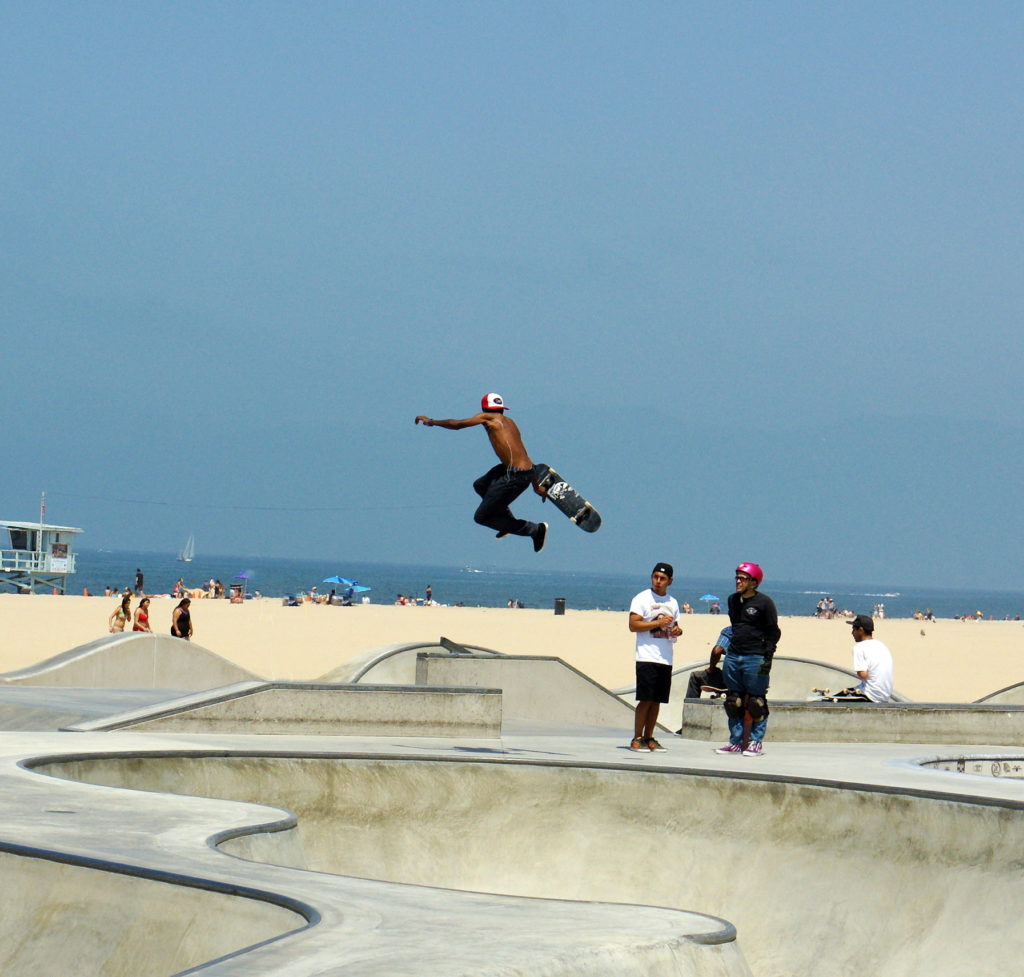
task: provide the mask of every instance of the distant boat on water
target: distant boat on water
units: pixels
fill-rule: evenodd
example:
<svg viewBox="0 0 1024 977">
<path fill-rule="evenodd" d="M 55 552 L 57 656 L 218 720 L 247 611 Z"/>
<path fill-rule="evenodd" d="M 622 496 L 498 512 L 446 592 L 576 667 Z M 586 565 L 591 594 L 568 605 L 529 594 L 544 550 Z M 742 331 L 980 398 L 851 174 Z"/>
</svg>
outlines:
<svg viewBox="0 0 1024 977">
<path fill-rule="evenodd" d="M 194 557 L 195 545 L 195 539 L 193 534 L 190 534 L 177 558 L 181 562 L 192 562 Z"/>
</svg>

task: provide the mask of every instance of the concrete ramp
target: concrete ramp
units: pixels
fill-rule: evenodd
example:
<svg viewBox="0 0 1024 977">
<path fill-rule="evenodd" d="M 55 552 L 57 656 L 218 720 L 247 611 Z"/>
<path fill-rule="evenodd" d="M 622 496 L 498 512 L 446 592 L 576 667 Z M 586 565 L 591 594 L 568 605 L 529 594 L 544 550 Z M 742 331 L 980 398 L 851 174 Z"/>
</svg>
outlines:
<svg viewBox="0 0 1024 977">
<path fill-rule="evenodd" d="M 416 680 L 418 685 L 435 686 L 485 686 L 501 688 L 503 716 L 524 719 L 537 719 L 562 723 L 618 728 L 625 731 L 633 729 L 634 709 L 620 698 L 557 657 L 509 655 L 495 656 L 444 654 L 420 651 L 417 656 Z"/>
<path fill-rule="evenodd" d="M 436 641 L 396 643 L 378 647 L 352 658 L 320 677 L 317 681 L 327 683 L 352 684 L 361 683 L 395 685 L 416 685 L 416 657 L 421 652 L 471 653 L 476 655 L 501 656 L 500 652 L 474 645 L 465 645 L 442 637 Z"/>
<path fill-rule="evenodd" d="M 499 689 L 466 688 L 462 689 L 389 686 L 351 686 L 281 682 L 249 682 L 187 696 L 136 711 L 68 726 L 67 731 L 84 732 L 135 729 L 162 732 L 298 735 L 449 736 L 473 738 L 499 738 L 501 727 L 501 694 Z"/>
<path fill-rule="evenodd" d="M 172 689 L 202 690 L 261 677 L 196 644 L 166 635 L 143 633 L 123 633 L 108 635 L 28 667 L 0 674 L 0 684 L 89 688 Z"/>
</svg>

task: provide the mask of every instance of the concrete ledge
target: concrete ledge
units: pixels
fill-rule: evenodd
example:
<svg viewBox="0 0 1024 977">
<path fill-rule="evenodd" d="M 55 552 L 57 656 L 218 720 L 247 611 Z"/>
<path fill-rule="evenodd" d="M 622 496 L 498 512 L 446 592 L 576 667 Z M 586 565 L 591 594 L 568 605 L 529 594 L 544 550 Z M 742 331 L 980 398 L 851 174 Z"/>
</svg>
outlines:
<svg viewBox="0 0 1024 977">
<path fill-rule="evenodd" d="M 632 730 L 634 709 L 616 695 L 557 657 L 505 655 L 499 657 L 484 655 L 455 655 L 443 653 L 419 652 L 416 661 L 416 683 L 421 686 L 496 686 L 501 688 L 503 716 L 616 728 Z"/>
<path fill-rule="evenodd" d="M 175 699 L 136 711 L 68 726 L 67 731 L 80 732 L 131 728 L 164 732 L 332 735 L 414 736 L 488 738 L 500 738 L 502 706 L 500 690 L 491 688 L 424 688 L 397 686 L 350 686 L 307 683 L 249 682 Z"/>
<path fill-rule="evenodd" d="M 780 741 L 832 743 L 837 742 L 858 742 L 1024 746 L 1024 706 L 929 703 L 845 703 L 774 701 L 769 697 L 770 713 L 768 739 Z M 692 739 L 726 742 L 729 736 L 722 700 L 686 699 L 682 710 L 682 736 Z"/>
</svg>

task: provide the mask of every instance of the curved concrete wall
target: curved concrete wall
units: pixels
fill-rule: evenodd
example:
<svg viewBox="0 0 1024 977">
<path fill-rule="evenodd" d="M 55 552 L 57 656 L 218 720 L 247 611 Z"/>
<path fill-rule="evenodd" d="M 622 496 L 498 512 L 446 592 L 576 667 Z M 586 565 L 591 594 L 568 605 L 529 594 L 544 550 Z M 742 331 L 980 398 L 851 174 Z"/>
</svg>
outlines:
<svg viewBox="0 0 1024 977">
<path fill-rule="evenodd" d="M 173 974 L 254 943 L 306 926 L 305 919 L 290 911 L 261 901 L 119 873 L 0 851 L 0 972 L 7 977 L 135 977 Z"/>
<path fill-rule="evenodd" d="M 976 704 L 1001 704 L 1024 705 L 1024 683 L 1018 683 L 992 693 L 980 699 L 976 700 Z"/>
<path fill-rule="evenodd" d="M 323 683 L 353 684 L 358 683 L 386 685 L 391 684 L 416 685 L 416 659 L 419 652 L 448 652 L 440 642 L 427 641 L 389 644 L 370 650 L 347 661 L 320 677 L 317 681 Z M 500 656 L 501 653 L 475 645 L 464 645 L 466 649 L 475 654 Z"/>
<path fill-rule="evenodd" d="M 303 860 L 313 869 L 372 878 L 492 892 L 681 907 L 734 920 L 746 956 L 758 977 L 862 977 L 955 977 L 1014 973 L 1024 952 L 1024 929 L 1018 924 L 1024 889 L 1020 852 L 1024 850 L 1024 812 L 1018 803 L 956 801 L 908 791 L 849 789 L 747 774 L 735 777 L 667 768 L 661 772 L 508 762 L 214 757 L 81 760 L 67 771 L 92 782 L 231 795 L 289 807 L 297 813 Z"/>
</svg>

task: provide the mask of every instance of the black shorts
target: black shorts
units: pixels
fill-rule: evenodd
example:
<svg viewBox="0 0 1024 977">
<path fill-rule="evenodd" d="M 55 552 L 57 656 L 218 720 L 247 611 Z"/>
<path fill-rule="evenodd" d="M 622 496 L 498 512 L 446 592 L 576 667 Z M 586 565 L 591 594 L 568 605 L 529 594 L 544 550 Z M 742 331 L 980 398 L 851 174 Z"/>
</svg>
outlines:
<svg viewBox="0 0 1024 977">
<path fill-rule="evenodd" d="M 672 674 L 672 667 L 666 664 L 644 661 L 636 661 L 636 701 L 641 702 L 651 701 L 665 703 L 669 702 Z"/>
</svg>

